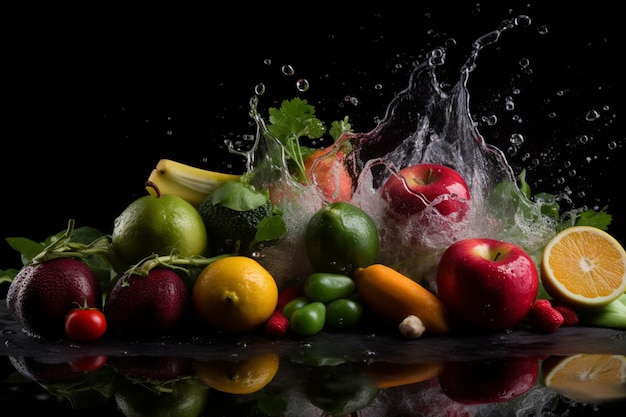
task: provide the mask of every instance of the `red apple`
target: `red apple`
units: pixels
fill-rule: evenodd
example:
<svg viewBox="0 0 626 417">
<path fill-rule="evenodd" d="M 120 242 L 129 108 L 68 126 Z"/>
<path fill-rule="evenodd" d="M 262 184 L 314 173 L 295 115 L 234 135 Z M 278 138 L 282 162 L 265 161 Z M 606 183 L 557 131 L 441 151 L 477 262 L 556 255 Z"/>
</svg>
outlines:
<svg viewBox="0 0 626 417">
<path fill-rule="evenodd" d="M 409 216 L 419 213 L 433 203 L 437 211 L 444 216 L 456 216 L 455 220 L 462 220 L 469 208 L 468 201 L 470 197 L 469 187 L 459 172 L 447 166 L 439 164 L 421 163 L 403 168 L 389 177 L 383 184 L 380 195 L 387 201 L 392 212 L 398 215 Z"/>
<path fill-rule="evenodd" d="M 537 295 L 539 283 L 537 268 L 533 260 L 524 249 L 514 243 L 486 238 L 471 238 L 458 241 L 450 245 L 441 256 L 436 275 L 437 288 L 439 297 L 449 310 L 452 319 L 459 324 L 468 325 L 473 328 L 489 331 L 499 331 L 509 329 L 521 323 L 529 312 Z"/>
<path fill-rule="evenodd" d="M 539 363 L 537 359 L 532 357 L 503 357 L 497 358 L 475 360 L 466 362 L 462 361 L 447 363 L 439 377 L 439 382 L 443 391 L 450 399 L 463 404 L 483 404 L 510 401 L 525 393 L 535 386 L 539 372 Z"/>
</svg>

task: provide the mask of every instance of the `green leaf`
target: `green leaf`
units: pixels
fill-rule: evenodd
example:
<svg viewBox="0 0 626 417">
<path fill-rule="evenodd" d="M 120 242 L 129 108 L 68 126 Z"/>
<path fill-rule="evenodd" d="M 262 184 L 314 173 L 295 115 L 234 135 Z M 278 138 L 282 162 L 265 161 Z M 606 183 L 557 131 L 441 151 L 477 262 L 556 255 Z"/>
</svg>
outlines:
<svg viewBox="0 0 626 417">
<path fill-rule="evenodd" d="M 254 239 L 256 243 L 276 240 L 284 236 L 287 232 L 286 225 L 282 216 L 278 214 L 276 214 L 269 217 L 264 218 L 259 222 L 256 234 Z"/>
<path fill-rule="evenodd" d="M 519 182 L 519 188 L 526 197 L 528 199 L 532 198 L 531 197 L 531 190 L 529 185 L 526 181 L 526 171 L 527 170 L 523 169 L 518 178 Z"/>
<path fill-rule="evenodd" d="M 536 202 L 540 205 L 540 210 L 542 214 L 552 218 L 559 221 L 560 212 L 560 208 L 554 196 L 554 195 L 546 193 L 538 193 L 533 197 Z"/>
<path fill-rule="evenodd" d="M 6 282 L 11 283 L 15 277 L 19 272 L 19 269 L 10 268 L 6 270 L 0 270 L 0 284 Z"/>
<path fill-rule="evenodd" d="M 608 227 L 612 220 L 612 215 L 606 212 L 606 205 L 601 211 L 589 210 L 579 213 L 578 217 L 575 224 L 580 225 L 595 227 L 605 231 L 608 230 Z"/>
<path fill-rule="evenodd" d="M 274 108 L 269 108 L 269 118 L 270 124 L 268 127 L 269 132 L 285 145 L 291 145 L 287 142 L 290 142 L 301 137 L 307 137 L 313 139 L 319 138 L 325 133 L 326 129 L 323 123 L 315 117 L 315 108 L 305 100 L 299 98 L 295 98 L 291 100 L 284 100 L 281 104 L 280 109 Z"/>
<path fill-rule="evenodd" d="M 351 130 L 351 125 L 348 120 L 348 116 L 345 116 L 343 120 L 339 121 L 333 121 L 329 130 L 329 133 L 335 142 L 345 133 Z"/>
<path fill-rule="evenodd" d="M 102 232 L 95 228 L 88 226 L 83 226 L 73 230 L 71 236 L 71 240 L 74 242 L 89 244 L 96 240 L 104 235 Z"/>
<path fill-rule="evenodd" d="M 267 193 L 255 191 L 242 182 L 236 181 L 230 181 L 222 184 L 212 192 L 211 201 L 214 206 L 218 204 L 236 211 L 247 211 L 255 209 L 267 203 L 268 199 Z"/>
<path fill-rule="evenodd" d="M 22 237 L 9 237 L 5 239 L 11 247 L 23 255 L 27 259 L 32 259 L 40 253 L 41 253 L 46 246 L 44 243 L 39 243 L 29 239 Z"/>
<path fill-rule="evenodd" d="M 284 100 L 279 108 L 269 108 L 269 120 L 268 131 L 275 139 L 281 143 L 291 163 L 295 165 L 298 173 L 295 177 L 302 178 L 306 178 L 304 163 L 304 148 L 300 143 L 300 138 L 305 137 L 312 139 L 316 139 L 321 137 L 325 133 L 326 129 L 323 123 L 315 117 L 315 108 L 305 100 L 295 98 L 291 100 Z"/>
</svg>

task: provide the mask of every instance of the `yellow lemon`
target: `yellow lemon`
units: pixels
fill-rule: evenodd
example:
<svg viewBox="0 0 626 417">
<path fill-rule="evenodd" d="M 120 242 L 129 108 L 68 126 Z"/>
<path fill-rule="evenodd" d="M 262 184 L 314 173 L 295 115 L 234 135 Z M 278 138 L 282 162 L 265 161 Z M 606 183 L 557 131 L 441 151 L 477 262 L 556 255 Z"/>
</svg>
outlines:
<svg viewBox="0 0 626 417">
<path fill-rule="evenodd" d="M 206 266 L 198 276 L 192 289 L 192 303 L 195 312 L 203 323 L 215 329 L 231 333 L 241 333 L 254 330 L 266 322 L 275 310 L 278 299 L 278 289 L 275 279 L 265 268 L 254 259 L 244 256 L 230 256 L 216 261 Z"/>
<path fill-rule="evenodd" d="M 256 392 L 260 390 L 272 381 L 279 368 L 279 356 L 273 352 L 237 361 L 220 360 L 200 361 L 193 362 L 193 368 L 198 378 L 208 386 L 222 392 L 234 394 L 248 394 Z"/>
</svg>

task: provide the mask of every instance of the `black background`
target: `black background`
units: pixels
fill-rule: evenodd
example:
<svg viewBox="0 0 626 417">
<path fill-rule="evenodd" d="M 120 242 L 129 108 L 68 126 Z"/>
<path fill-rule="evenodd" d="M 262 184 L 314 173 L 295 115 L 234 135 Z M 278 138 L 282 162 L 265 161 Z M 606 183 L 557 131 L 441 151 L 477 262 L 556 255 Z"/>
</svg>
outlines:
<svg viewBox="0 0 626 417">
<path fill-rule="evenodd" d="M 518 132 L 527 139 L 518 152 L 509 156 L 514 169 L 529 168 L 528 180 L 536 191 L 556 192 L 569 187 L 574 206 L 608 207 L 615 219 L 609 230 L 621 241 L 626 243 L 626 228 L 620 206 L 624 144 L 624 112 L 618 107 L 624 91 L 620 64 L 623 52 L 616 9 L 596 2 L 584 9 L 529 2 L 492 6 L 468 2 L 462 5 L 421 2 L 392 10 L 376 7 L 349 8 L 341 12 L 312 4 L 296 8 L 269 4 L 227 12 L 200 9 L 174 10 L 167 4 L 158 9 L 124 10 L 43 10 L 15 15 L 4 53 L 5 78 L 2 174 L 2 217 L 0 221 L 0 269 L 19 266 L 19 255 L 7 246 L 4 237 L 25 236 L 38 241 L 65 228 L 69 219 L 110 232 L 114 218 L 134 199 L 145 194 L 144 182 L 160 158 L 167 158 L 218 171 L 242 172 L 243 161 L 230 155 L 223 145 L 224 139 L 239 139 L 255 130 L 248 115 L 248 102 L 258 82 L 266 85 L 265 107 L 298 95 L 313 103 L 321 120 L 330 121 L 349 115 L 355 131 L 365 132 L 373 129 L 395 93 L 406 87 L 413 61 L 422 61 L 425 53 L 453 38 L 457 44 L 448 51 L 450 71 L 441 78 L 456 81 L 460 64 L 467 58 L 473 40 L 497 28 L 502 20 L 528 14 L 532 25 L 504 33 L 498 43 L 482 50 L 468 85 L 473 115 L 497 114 L 499 121 L 494 127 L 477 121 L 487 141 L 507 149 L 510 135 Z M 312 87 L 304 94 L 294 88 L 297 78 L 306 78 Z M 515 97 L 515 111 L 504 110 L 505 96 Z M 283 75 L 280 69 L 285 63 L 294 66 L 294 76 Z M 601 118 L 592 122 L 584 120 L 588 111 L 596 110 Z M 590 138 L 586 145 L 577 140 L 582 134 Z M 358 104 L 347 102 L 346 97 L 357 98 Z M 528 58 L 527 69 L 519 63 Z"/>
</svg>

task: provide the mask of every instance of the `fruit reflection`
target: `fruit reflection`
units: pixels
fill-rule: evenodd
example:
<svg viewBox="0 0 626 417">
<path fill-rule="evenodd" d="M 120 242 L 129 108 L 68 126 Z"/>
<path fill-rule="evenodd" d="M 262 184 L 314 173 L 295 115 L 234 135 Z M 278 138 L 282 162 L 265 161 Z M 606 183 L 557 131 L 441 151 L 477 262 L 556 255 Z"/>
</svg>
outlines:
<svg viewBox="0 0 626 417">
<path fill-rule="evenodd" d="M 185 378 L 164 383 L 139 382 L 128 378 L 121 378 L 116 382 L 115 391 L 115 400 L 118 410 L 122 412 L 124 416 L 129 417 L 149 416 L 154 417 L 166 416 L 195 417 L 200 415 L 205 408 L 207 402 L 209 390 L 205 385 L 191 378 Z"/>
<path fill-rule="evenodd" d="M 517 407 L 529 407 L 537 413 L 557 407 L 599 408 L 612 399 L 618 406 L 626 397 L 626 356 L 610 354 L 594 355 L 586 354 L 550 357 L 542 361 L 534 357 L 491 358 L 464 362 L 355 362 L 342 358 L 309 353 L 286 358 L 271 352 L 238 359 L 220 359 L 203 360 L 174 357 L 111 357 L 100 367 L 92 371 L 81 371 L 68 363 L 46 363 L 30 358 L 11 357 L 11 362 L 17 371 L 10 379 L 13 383 L 35 382 L 73 409 L 91 410 L 108 406 L 114 415 L 135 416 L 181 415 L 303 416 L 342 415 L 385 411 L 391 413 L 412 413 L 418 410 L 424 416 L 444 415 L 452 410 L 460 415 L 480 415 L 484 413 L 503 415 Z M 541 367 L 543 384 L 537 382 Z"/>
<path fill-rule="evenodd" d="M 438 376 L 444 368 L 443 362 L 430 362 L 406 364 L 404 363 L 372 362 L 364 367 L 364 372 L 376 387 L 383 389 L 412 384 L 425 381 Z"/>
<path fill-rule="evenodd" d="M 451 362 L 447 364 L 439 376 L 439 382 L 444 393 L 451 399 L 459 403 L 468 404 L 483 404 L 510 401 L 525 393 L 535 386 L 539 371 L 539 360 L 532 357 L 502 357 L 461 362 Z"/>
<path fill-rule="evenodd" d="M 261 355 L 236 361 L 222 360 L 194 361 L 192 365 L 195 372 L 199 379 L 208 386 L 222 392 L 234 394 L 250 394 L 260 390 L 272 381 L 279 368 L 280 359 L 278 355 L 274 353 L 268 353 Z"/>
<path fill-rule="evenodd" d="M 544 385 L 575 401 L 596 403 L 626 398 L 626 356 L 622 355 L 602 354 L 590 354 L 582 353 L 568 356 L 552 356 L 544 360 L 542 364 L 543 381 Z"/>
<path fill-rule="evenodd" d="M 312 368 L 305 385 L 305 393 L 310 403 L 335 416 L 347 415 L 362 409 L 369 405 L 378 395 L 380 391 L 365 375 L 355 363 L 343 363 L 335 366 L 321 366 Z"/>
</svg>

